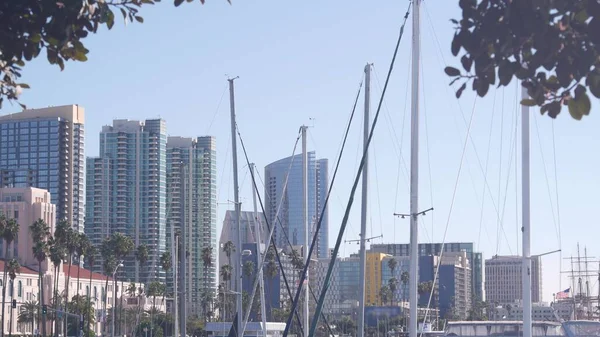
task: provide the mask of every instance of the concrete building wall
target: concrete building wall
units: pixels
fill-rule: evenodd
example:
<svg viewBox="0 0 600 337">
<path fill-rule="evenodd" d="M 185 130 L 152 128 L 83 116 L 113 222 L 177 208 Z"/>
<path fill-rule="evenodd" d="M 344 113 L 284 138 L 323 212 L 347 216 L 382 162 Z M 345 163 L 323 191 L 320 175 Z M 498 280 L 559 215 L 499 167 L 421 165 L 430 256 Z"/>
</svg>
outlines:
<svg viewBox="0 0 600 337">
<path fill-rule="evenodd" d="M 501 304 L 512 303 L 518 300 L 522 300 L 522 259 L 517 256 L 496 256 L 486 261 L 485 272 L 486 299 L 490 303 L 496 303 Z M 542 298 L 542 284 L 541 280 L 542 274 L 541 260 L 537 257 L 532 257 L 532 302 L 541 302 Z"/>
</svg>

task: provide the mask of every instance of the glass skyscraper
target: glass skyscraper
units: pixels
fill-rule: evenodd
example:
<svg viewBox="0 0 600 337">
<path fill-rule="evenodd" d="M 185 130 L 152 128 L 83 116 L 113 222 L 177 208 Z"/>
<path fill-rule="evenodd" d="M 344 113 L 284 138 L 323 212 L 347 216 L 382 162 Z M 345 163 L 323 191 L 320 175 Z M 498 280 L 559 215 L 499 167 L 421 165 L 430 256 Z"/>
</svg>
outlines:
<svg viewBox="0 0 600 337">
<path fill-rule="evenodd" d="M 279 160 L 270 164 L 265 167 L 265 207 L 266 215 L 270 225 L 275 226 L 275 239 L 279 248 L 289 250 L 287 237 L 293 246 L 305 244 L 305 230 L 303 222 L 303 204 L 302 165 L 302 154 Z M 308 219 L 311 236 L 309 243 L 312 239 L 312 234 L 316 229 L 319 217 L 322 211 L 328 188 L 328 163 L 327 159 L 316 160 L 315 152 L 308 152 L 307 156 L 308 162 Z M 324 258 L 328 256 L 328 211 L 326 208 L 324 215 L 316 247 L 317 258 Z M 284 185 L 289 168 L 290 171 L 286 190 L 284 194 Z M 277 209 L 281 200 L 283 200 L 277 221 L 276 220 Z"/>
<path fill-rule="evenodd" d="M 147 266 L 140 268 L 136 262 L 133 254 L 125 258 L 123 268 L 119 269 L 119 278 L 145 283 L 155 280 L 165 281 L 165 274 L 160 267 L 160 256 L 166 249 L 166 150 L 167 138 L 165 121 L 161 119 L 154 119 L 144 121 L 114 120 L 112 126 L 104 126 L 100 134 L 100 156 L 87 159 L 87 175 L 88 187 L 86 193 L 87 206 L 86 210 L 85 231 L 94 245 L 100 245 L 104 239 L 112 233 L 119 232 L 132 238 L 136 246 L 147 244 L 149 252 L 149 260 Z M 94 269 L 99 272 L 102 267 L 102 259 L 98 255 Z"/>
<path fill-rule="evenodd" d="M 184 212 L 186 233 L 186 249 L 189 253 L 187 264 L 186 282 L 185 297 L 188 302 L 187 308 L 191 314 L 207 314 L 200 311 L 206 307 L 202 302 L 203 293 L 207 292 L 216 293 L 217 281 L 217 257 L 219 253 L 217 242 L 217 212 L 216 189 L 216 142 L 214 137 L 207 136 L 195 138 L 168 137 L 166 162 L 167 176 L 167 248 L 170 252 L 172 244 L 171 239 L 171 230 L 180 231 L 182 227 L 182 212 Z M 202 253 L 205 248 L 212 248 L 212 260 L 210 264 L 205 264 Z M 173 286 L 173 278 L 169 274 L 167 278 L 169 287 Z"/>
<path fill-rule="evenodd" d="M 79 233 L 84 231 L 85 191 L 84 122 L 84 109 L 76 105 L 61 106 L 38 109 L 31 109 L 8 115 L 0 116 L 0 187 L 35 187 L 47 190 L 51 193 L 51 202 L 56 205 L 56 220 L 67 220 Z"/>
</svg>

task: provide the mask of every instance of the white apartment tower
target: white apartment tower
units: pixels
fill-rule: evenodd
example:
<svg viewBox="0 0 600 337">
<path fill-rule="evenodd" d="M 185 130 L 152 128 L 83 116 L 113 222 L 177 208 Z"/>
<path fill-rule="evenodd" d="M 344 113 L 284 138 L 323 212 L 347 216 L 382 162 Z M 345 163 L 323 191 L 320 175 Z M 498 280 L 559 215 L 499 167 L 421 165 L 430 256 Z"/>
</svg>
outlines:
<svg viewBox="0 0 600 337">
<path fill-rule="evenodd" d="M 519 256 L 497 256 L 486 260 L 485 267 L 485 277 L 486 301 L 490 303 L 506 304 L 513 303 L 518 300 L 522 300 L 522 258 Z M 531 272 L 532 282 L 532 301 L 535 303 L 542 301 L 542 269 L 540 257 L 532 257 L 532 268 Z"/>
</svg>

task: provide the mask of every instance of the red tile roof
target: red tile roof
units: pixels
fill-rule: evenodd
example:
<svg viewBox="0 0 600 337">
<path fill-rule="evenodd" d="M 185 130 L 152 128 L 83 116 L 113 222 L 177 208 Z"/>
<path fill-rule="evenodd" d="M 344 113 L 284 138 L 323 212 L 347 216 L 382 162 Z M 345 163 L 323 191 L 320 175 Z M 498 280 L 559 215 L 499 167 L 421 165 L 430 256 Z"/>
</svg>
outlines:
<svg viewBox="0 0 600 337">
<path fill-rule="evenodd" d="M 77 278 L 78 274 L 78 270 L 79 272 L 79 277 L 82 279 L 87 279 L 89 280 L 91 274 L 92 279 L 97 280 L 106 280 L 106 276 L 102 274 L 98 273 L 92 272 L 89 270 L 80 267 L 74 264 L 71 266 L 70 273 L 70 277 L 73 278 Z M 66 276 L 69 272 L 69 266 L 67 263 L 63 263 L 63 272 L 64 272 Z M 112 280 L 112 277 L 108 277 L 109 280 Z"/>
<path fill-rule="evenodd" d="M 24 266 L 21 266 L 18 274 L 29 274 L 38 275 L 38 271 L 32 269 Z M 0 259 L 0 270 L 4 270 L 4 266 L 5 264 L 4 260 Z"/>
</svg>

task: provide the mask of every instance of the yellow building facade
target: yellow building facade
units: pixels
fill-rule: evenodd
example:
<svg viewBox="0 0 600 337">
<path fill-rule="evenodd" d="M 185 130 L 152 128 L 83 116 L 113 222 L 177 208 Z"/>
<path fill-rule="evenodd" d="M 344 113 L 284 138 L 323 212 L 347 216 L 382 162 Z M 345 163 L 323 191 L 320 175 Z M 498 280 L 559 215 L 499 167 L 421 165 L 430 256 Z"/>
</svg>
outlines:
<svg viewBox="0 0 600 337">
<path fill-rule="evenodd" d="M 382 305 L 379 295 L 382 283 L 382 260 L 390 255 L 384 253 L 372 252 L 367 252 L 366 268 L 365 273 L 365 306 L 374 305 L 378 306 Z"/>
</svg>

